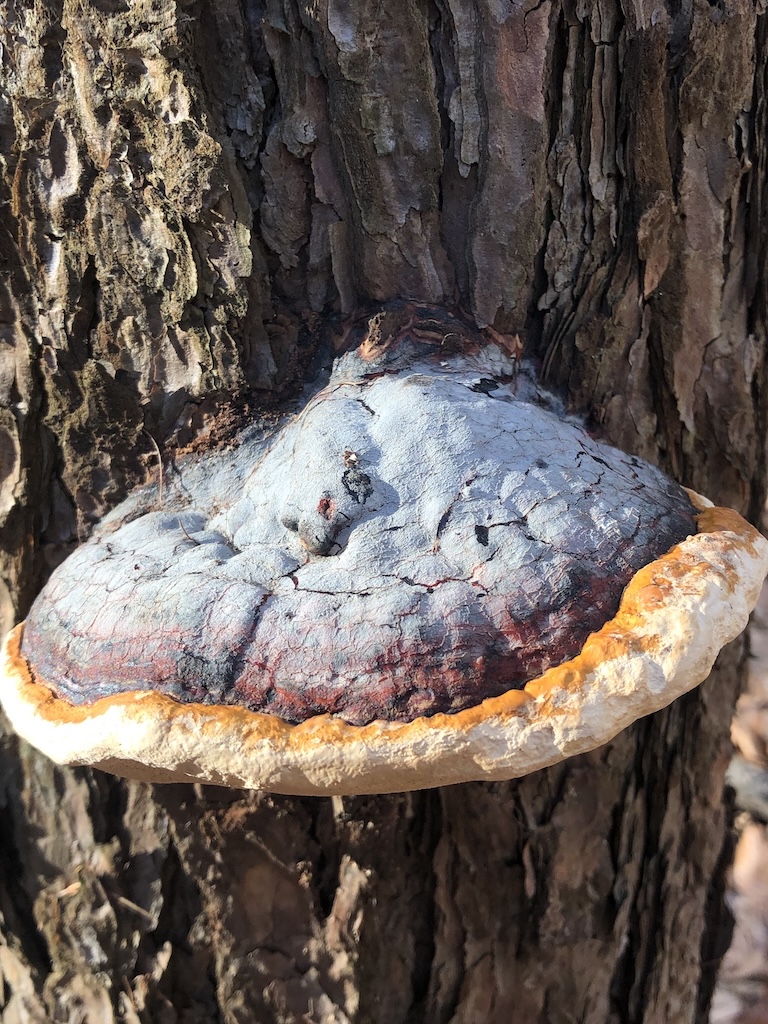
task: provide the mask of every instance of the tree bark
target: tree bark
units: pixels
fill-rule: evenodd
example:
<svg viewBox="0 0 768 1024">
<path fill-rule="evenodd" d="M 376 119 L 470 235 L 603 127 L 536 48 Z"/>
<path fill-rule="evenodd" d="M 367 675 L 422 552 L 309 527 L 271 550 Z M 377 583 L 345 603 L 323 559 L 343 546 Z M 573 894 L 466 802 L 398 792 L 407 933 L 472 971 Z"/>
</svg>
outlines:
<svg viewBox="0 0 768 1024">
<path fill-rule="evenodd" d="M 200 437 L 218 444 L 241 422 L 297 391 L 326 318 L 399 297 L 463 307 L 480 325 L 521 334 L 545 381 L 612 443 L 660 464 L 681 482 L 756 519 L 765 499 L 768 14 L 747 0 L 634 1 L 380 0 L 0 0 L 0 259 L 0 614 L 3 628 L 22 618 L 47 575 L 108 508 Z M 2 727 L 0 745 L 0 1015 L 1 1021 L 329 1022 L 433 1024 L 704 1021 L 728 927 L 721 896 L 729 832 L 721 785 L 729 754 L 728 723 L 742 675 L 745 645 L 736 641 L 700 689 L 595 752 L 516 782 L 372 798 L 294 799 L 261 793 L 127 783 L 96 772 L 56 768 Z"/>
</svg>

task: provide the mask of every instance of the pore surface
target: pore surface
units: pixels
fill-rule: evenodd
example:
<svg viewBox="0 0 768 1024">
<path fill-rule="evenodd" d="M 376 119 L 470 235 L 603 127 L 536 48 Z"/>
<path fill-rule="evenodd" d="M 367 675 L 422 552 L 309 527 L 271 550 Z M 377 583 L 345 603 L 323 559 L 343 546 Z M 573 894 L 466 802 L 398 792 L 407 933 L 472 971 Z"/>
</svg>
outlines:
<svg viewBox="0 0 768 1024">
<path fill-rule="evenodd" d="M 429 359 L 374 372 L 352 353 L 339 360 L 328 384 L 273 436 L 181 467 L 176 489 L 164 507 L 136 515 L 130 501 L 56 571 L 28 616 L 23 649 L 35 672 L 67 700 L 79 705 L 119 691 L 153 689 L 184 701 L 243 705 L 295 723 L 326 712 L 356 724 L 457 711 L 515 687 L 577 654 L 587 636 L 615 614 L 623 588 L 635 571 L 696 531 L 693 510 L 683 491 L 650 465 L 593 440 L 582 428 L 519 396 L 505 378 L 504 356 L 492 347 L 473 358 Z"/>
</svg>

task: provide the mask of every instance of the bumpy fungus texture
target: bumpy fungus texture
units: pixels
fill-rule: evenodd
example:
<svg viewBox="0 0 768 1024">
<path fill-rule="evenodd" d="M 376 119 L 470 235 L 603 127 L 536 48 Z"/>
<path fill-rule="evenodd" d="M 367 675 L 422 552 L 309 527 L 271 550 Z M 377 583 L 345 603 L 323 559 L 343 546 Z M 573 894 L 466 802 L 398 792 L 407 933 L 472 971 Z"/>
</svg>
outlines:
<svg viewBox="0 0 768 1024">
<path fill-rule="evenodd" d="M 582 428 L 516 393 L 512 362 L 496 347 L 448 359 L 413 341 L 390 348 L 350 352 L 338 361 L 328 384 L 274 438 L 246 453 L 251 468 L 233 487 L 231 460 L 206 459 L 205 493 L 180 479 L 189 504 L 181 511 L 158 508 L 115 528 L 121 514 L 57 570 L 29 615 L 23 649 L 37 673 L 73 705 L 128 690 L 151 689 L 185 702 L 235 704 L 295 723 L 328 712 L 358 726 L 375 720 L 405 721 L 439 712 L 453 713 L 515 688 L 577 654 L 587 637 L 616 613 L 622 591 L 637 570 L 695 531 L 694 509 L 684 491 L 652 466 L 591 439 Z"/>
<path fill-rule="evenodd" d="M 665 706 L 706 677 L 720 648 L 743 629 L 768 567 L 768 543 L 739 516 L 681 490 L 653 467 L 592 440 L 524 375 L 517 376 L 519 352 L 504 337 L 484 346 L 439 322 L 412 319 L 390 331 L 385 316 L 370 323 L 365 343 L 338 359 L 330 380 L 297 414 L 269 436 L 255 427 L 229 449 L 182 462 L 162 498 L 150 488 L 131 496 L 52 577 L 24 624 L 8 636 L 0 669 L 0 698 L 17 731 L 60 763 L 88 764 L 147 781 L 188 780 L 303 794 L 391 792 L 471 780 L 513 778 L 604 743 L 637 718 Z"/>
</svg>

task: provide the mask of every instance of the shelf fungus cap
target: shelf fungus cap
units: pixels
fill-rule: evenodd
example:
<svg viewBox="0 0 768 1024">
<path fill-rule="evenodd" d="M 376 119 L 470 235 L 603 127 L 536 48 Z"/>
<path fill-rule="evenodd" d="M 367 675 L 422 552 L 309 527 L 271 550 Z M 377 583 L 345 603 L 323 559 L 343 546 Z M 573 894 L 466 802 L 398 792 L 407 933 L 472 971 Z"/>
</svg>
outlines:
<svg viewBox="0 0 768 1024">
<path fill-rule="evenodd" d="M 396 792 L 462 782 L 516 778 L 605 743 L 635 720 L 667 705 L 706 678 L 720 649 L 744 629 L 768 568 L 768 542 L 738 515 L 681 489 L 657 469 L 595 440 L 565 416 L 499 345 L 468 345 L 448 356 L 432 330 L 380 346 L 364 346 L 339 357 L 329 381 L 271 435 L 253 427 L 230 449 L 181 461 L 161 505 L 151 488 L 132 495 L 52 576 L 24 623 L 8 636 L 3 653 L 0 699 L 17 732 L 58 763 L 88 765 L 145 781 L 187 781 L 314 795 Z"/>
</svg>

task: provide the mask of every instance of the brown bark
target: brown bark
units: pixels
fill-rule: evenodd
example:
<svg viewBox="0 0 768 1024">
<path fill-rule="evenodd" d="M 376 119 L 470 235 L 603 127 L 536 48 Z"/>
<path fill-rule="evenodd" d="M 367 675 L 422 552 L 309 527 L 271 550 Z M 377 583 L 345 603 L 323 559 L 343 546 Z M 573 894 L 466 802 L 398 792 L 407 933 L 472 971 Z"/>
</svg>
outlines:
<svg viewBox="0 0 768 1024">
<path fill-rule="evenodd" d="M 0 606 L 5 626 L 22 617 L 48 572 L 126 490 L 187 443 L 295 390 L 325 317 L 398 296 L 462 306 L 480 324 L 522 334 L 545 379 L 614 444 L 658 462 L 684 483 L 756 517 L 766 495 L 762 453 L 766 422 L 766 13 L 746 0 L 686 3 L 471 0 L 313 0 L 29 0 L 2 0 L 0 298 Z M 704 1021 L 726 921 L 719 894 L 728 833 L 722 791 L 730 714 L 740 682 L 744 643 L 735 643 L 700 690 L 596 752 L 517 782 L 375 798 L 317 800 L 123 783 L 92 771 L 56 769 L 6 730 L 0 740 L 0 1020 L 19 1021 L 499 1022 Z"/>
</svg>

